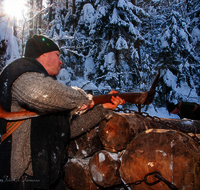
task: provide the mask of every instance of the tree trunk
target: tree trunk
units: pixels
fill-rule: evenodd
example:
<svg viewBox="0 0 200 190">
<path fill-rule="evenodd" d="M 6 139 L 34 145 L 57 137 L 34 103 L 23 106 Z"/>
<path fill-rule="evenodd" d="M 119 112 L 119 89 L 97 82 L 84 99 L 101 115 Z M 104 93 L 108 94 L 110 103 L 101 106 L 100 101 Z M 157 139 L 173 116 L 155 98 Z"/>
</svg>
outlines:
<svg viewBox="0 0 200 190">
<path fill-rule="evenodd" d="M 72 158 L 83 158 L 91 156 L 98 151 L 104 148 L 99 138 L 98 134 L 98 130 L 96 127 L 89 132 L 83 135 L 76 139 L 71 141 L 68 150 L 68 156 Z"/>
<path fill-rule="evenodd" d="M 37 17 L 37 27 L 40 28 L 41 28 L 42 22 L 42 14 L 40 13 Z M 38 0 L 36 1 L 37 5 L 37 11 L 39 11 L 39 13 L 42 9 L 42 0 Z"/>
<path fill-rule="evenodd" d="M 95 190 L 99 189 L 93 181 L 92 181 L 89 169 L 89 158 L 87 159 L 73 159 L 69 160 L 65 167 L 65 177 L 64 179 L 66 186 L 75 190 Z"/>
<path fill-rule="evenodd" d="M 49 24 L 53 19 L 53 7 L 51 5 L 49 12 Z M 50 5 L 53 4 L 53 0 L 50 0 Z"/>
<path fill-rule="evenodd" d="M 131 113 L 115 113 L 109 121 L 105 120 L 102 121 L 99 127 L 99 136 L 102 143 L 105 149 L 111 152 L 118 152 L 126 148 L 127 144 L 137 135 L 141 132 L 152 128 L 157 129 L 171 129 L 178 130 L 183 132 L 192 133 L 197 132 L 195 133 L 200 133 L 200 121 L 196 120 L 186 120 L 174 119 L 160 118 L 160 122 L 156 122 L 149 117 L 145 117 L 139 114 Z"/>
<path fill-rule="evenodd" d="M 117 185 L 122 183 L 121 178 L 119 172 L 120 162 L 118 158 L 117 159 L 118 154 L 114 153 L 111 154 L 104 150 L 102 150 L 93 155 L 89 163 L 90 172 L 93 180 L 96 184 L 104 188 L 105 188 Z"/>
<path fill-rule="evenodd" d="M 156 129 L 151 129 L 141 133 L 134 138 L 125 151 L 123 155 L 120 170 L 121 176 L 125 183 L 132 183 L 139 180 L 143 180 L 145 175 L 151 172 L 158 171 L 162 174 L 163 177 L 175 185 L 179 189 L 185 189 L 189 190 L 200 189 L 200 181 L 199 183 L 200 175 L 200 148 L 195 141 L 185 134 L 174 130 Z M 157 184 L 153 186 L 148 186 L 143 182 L 139 185 L 130 185 L 130 189 L 139 190 L 143 189 L 148 190 L 152 189 L 161 190 L 167 190 L 170 188 L 162 181 Z M 148 182 L 152 182 L 158 180 L 153 176 L 148 176 Z"/>
<path fill-rule="evenodd" d="M 33 19 L 30 20 L 29 31 L 29 36 L 32 37 L 34 33 L 34 23 Z M 31 6 L 30 11 L 31 9 L 30 14 L 30 18 L 32 18 L 34 14 L 33 12 L 34 8 L 34 1 L 32 0 L 30 0 L 30 8 Z"/>
<path fill-rule="evenodd" d="M 117 152 L 122 150 L 126 148 L 127 145 L 130 141 L 132 136 L 132 132 L 130 128 L 130 125 L 126 118 L 118 114 L 114 114 L 110 120 L 109 121 L 103 120 L 100 125 L 99 128 L 99 136 L 102 143 L 105 149 L 111 152 Z"/>
</svg>

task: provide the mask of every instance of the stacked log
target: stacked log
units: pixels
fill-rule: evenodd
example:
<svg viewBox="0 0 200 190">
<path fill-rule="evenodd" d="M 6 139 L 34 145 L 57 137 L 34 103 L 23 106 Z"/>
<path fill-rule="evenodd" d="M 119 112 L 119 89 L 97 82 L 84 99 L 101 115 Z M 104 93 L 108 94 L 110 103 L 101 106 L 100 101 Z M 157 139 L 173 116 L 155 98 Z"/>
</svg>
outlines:
<svg viewBox="0 0 200 190">
<path fill-rule="evenodd" d="M 189 135 L 178 130 L 179 129 L 192 132 L 200 133 L 200 121 L 168 119 L 160 119 L 161 122 L 156 122 L 148 117 L 144 117 L 138 114 L 132 113 L 115 113 L 110 120 L 103 120 L 98 127 L 72 141 L 69 147 L 69 154 L 70 158 L 65 167 L 65 180 L 66 186 L 70 189 L 80 190 L 113 189 L 136 189 L 160 189 L 164 190 L 170 188 L 162 181 L 152 186 L 147 185 L 144 181 L 145 175 L 156 171 L 160 172 L 163 177 L 168 181 L 173 184 L 179 189 L 200 189 L 200 147 L 198 143 L 192 139 Z M 146 178 L 150 183 L 158 180 L 154 175 L 151 175 Z"/>
</svg>

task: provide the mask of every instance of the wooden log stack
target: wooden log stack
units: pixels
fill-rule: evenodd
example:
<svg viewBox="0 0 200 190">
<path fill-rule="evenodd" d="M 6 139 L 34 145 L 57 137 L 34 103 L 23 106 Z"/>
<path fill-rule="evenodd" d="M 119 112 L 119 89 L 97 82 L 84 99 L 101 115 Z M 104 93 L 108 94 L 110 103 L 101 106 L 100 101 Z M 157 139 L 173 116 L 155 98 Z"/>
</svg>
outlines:
<svg viewBox="0 0 200 190">
<path fill-rule="evenodd" d="M 141 115 L 133 113 L 115 113 L 110 120 L 105 120 L 101 122 L 99 126 L 93 129 L 89 132 L 71 141 L 69 148 L 69 156 L 70 158 L 65 167 L 65 181 L 67 189 L 80 190 L 87 190 L 106 189 L 111 190 L 118 189 L 123 190 L 130 189 L 139 190 L 143 189 L 148 190 L 166 190 L 170 189 L 168 185 L 155 175 L 151 172 L 157 172 L 178 189 L 191 190 L 195 190 L 200 189 L 200 144 L 192 138 L 186 133 L 181 132 L 180 129 L 190 133 L 193 132 L 200 133 L 200 121 L 185 120 L 167 119 L 162 118 L 158 122 L 149 117 L 145 117 Z M 159 182 L 154 185 L 150 184 L 156 181 Z"/>
</svg>

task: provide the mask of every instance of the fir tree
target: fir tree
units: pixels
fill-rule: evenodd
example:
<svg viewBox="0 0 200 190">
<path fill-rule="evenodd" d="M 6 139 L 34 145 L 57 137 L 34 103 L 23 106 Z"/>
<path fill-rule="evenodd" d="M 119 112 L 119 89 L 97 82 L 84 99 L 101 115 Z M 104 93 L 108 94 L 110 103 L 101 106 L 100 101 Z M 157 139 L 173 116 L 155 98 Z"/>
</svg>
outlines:
<svg viewBox="0 0 200 190">
<path fill-rule="evenodd" d="M 82 40 L 83 48 L 84 50 L 82 52 L 85 56 L 89 56 L 93 57 L 95 65 L 96 71 L 95 77 L 97 86 L 98 85 L 110 86 L 112 88 L 129 88 L 133 89 L 133 85 L 135 88 L 140 79 L 138 79 L 139 73 L 139 68 L 142 67 L 141 62 L 139 51 L 140 49 L 140 44 L 144 43 L 144 40 L 139 31 L 138 28 L 141 23 L 139 17 L 146 16 L 145 12 L 141 9 L 135 6 L 131 3 L 125 0 L 111 1 L 107 1 L 104 0 L 100 1 L 96 1 L 94 5 L 90 4 L 85 4 L 83 7 L 76 30 L 75 36 L 79 42 Z"/>
</svg>

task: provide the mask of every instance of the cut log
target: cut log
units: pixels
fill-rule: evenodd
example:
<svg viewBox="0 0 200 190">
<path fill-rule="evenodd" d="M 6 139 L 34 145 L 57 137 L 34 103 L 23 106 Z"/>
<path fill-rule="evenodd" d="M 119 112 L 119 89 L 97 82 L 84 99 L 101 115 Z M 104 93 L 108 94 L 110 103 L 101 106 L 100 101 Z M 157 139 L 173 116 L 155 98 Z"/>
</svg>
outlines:
<svg viewBox="0 0 200 190">
<path fill-rule="evenodd" d="M 81 189 L 88 190 L 95 190 L 99 189 L 96 185 L 92 180 L 89 169 L 89 158 L 85 159 L 73 159 L 69 160 L 65 167 L 65 176 L 64 180 L 67 187 L 71 188 L 74 190 L 83 190 Z"/>
<path fill-rule="evenodd" d="M 68 148 L 68 156 L 71 158 L 79 158 L 77 159 L 85 158 L 91 156 L 95 153 L 104 148 L 100 140 L 98 132 L 98 128 L 95 128 L 93 129 L 87 133 L 83 134 L 83 135 L 71 141 L 70 140 L 70 144 Z"/>
<path fill-rule="evenodd" d="M 194 132 L 195 133 L 200 133 L 200 121 L 196 120 L 187 120 L 173 119 L 161 118 L 156 121 L 149 117 L 145 117 L 139 114 L 135 113 L 115 113 L 109 121 L 105 120 L 102 121 L 99 127 L 99 131 L 100 139 L 105 149 L 111 152 L 117 152 L 122 150 L 126 148 L 127 144 L 138 134 L 143 131 L 150 129 L 169 129 L 178 130 L 183 132 L 184 131 L 188 133 Z"/>
<path fill-rule="evenodd" d="M 152 120 L 153 119 L 149 117 L 145 117 L 139 114 L 135 113 L 119 113 L 117 114 L 125 118 L 129 124 L 135 135 L 139 134 L 142 131 L 153 128 L 156 129 L 170 129 L 183 131 L 189 133 L 200 133 L 200 122 L 199 120 L 181 119 L 177 119 L 161 118 L 157 119 L 155 118 L 156 121 Z M 171 128 L 170 126 L 171 124 Z"/>
<path fill-rule="evenodd" d="M 173 184 L 179 189 L 195 190 L 200 189 L 200 163 L 200 146 L 191 138 L 187 135 L 183 133 L 174 130 L 158 129 L 151 129 L 141 133 L 135 137 L 127 147 L 122 157 L 121 165 L 120 169 L 120 173 L 123 180 L 126 184 L 132 183 L 139 180 L 143 180 L 146 174 L 152 172 L 157 171 L 161 173 L 163 177 Z M 142 190 L 140 189 L 151 190 L 153 189 L 158 190 L 167 190 L 170 188 L 162 181 L 157 184 L 153 186 L 149 186 L 144 182 L 138 185 L 130 185 L 130 188 L 136 190 Z M 148 176 L 148 182 L 152 182 L 158 180 L 153 176 Z"/>
<path fill-rule="evenodd" d="M 130 128 L 129 124 L 126 119 L 118 114 L 114 114 L 110 120 L 109 121 L 105 120 L 102 121 L 99 127 L 99 136 L 102 143 L 105 149 L 111 152 L 118 152 L 126 148 L 127 144 L 131 141 L 132 136 L 132 132 Z"/>
<path fill-rule="evenodd" d="M 89 166 L 91 175 L 94 182 L 98 185 L 105 188 L 120 184 L 122 184 L 121 178 L 119 172 L 120 163 L 119 159 L 117 159 L 118 154 L 114 153 L 109 153 L 106 151 L 102 150 L 93 155 L 91 159 L 90 158 Z"/>
</svg>

